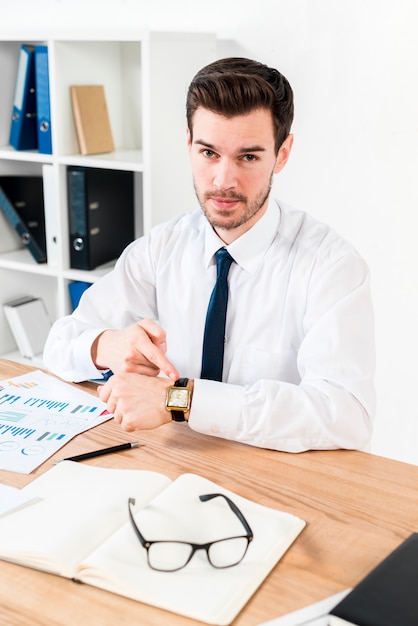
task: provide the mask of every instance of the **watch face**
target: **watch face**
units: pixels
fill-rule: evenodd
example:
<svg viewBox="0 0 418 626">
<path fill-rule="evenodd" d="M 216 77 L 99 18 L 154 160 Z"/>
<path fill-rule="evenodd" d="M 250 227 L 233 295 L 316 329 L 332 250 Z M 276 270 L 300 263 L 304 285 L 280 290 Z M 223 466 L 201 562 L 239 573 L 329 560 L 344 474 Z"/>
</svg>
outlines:
<svg viewBox="0 0 418 626">
<path fill-rule="evenodd" d="M 186 408 L 188 407 L 189 390 L 172 388 L 169 391 L 168 405 L 171 407 Z"/>
</svg>

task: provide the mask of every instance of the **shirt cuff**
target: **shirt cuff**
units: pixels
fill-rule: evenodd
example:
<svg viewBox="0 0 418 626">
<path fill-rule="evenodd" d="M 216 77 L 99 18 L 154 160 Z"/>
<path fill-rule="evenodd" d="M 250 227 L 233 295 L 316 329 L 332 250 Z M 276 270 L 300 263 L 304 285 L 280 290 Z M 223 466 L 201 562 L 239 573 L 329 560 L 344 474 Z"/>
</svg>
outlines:
<svg viewBox="0 0 418 626">
<path fill-rule="evenodd" d="M 91 357 L 91 347 L 94 341 L 106 328 L 100 329 L 90 329 L 86 330 L 75 340 L 74 347 L 74 355 L 75 371 L 82 373 L 85 380 L 101 378 L 103 373 L 108 370 L 97 369 Z"/>
<path fill-rule="evenodd" d="M 238 385 L 226 384 L 217 381 L 197 379 L 194 379 L 194 387 L 192 404 L 188 422 L 190 428 L 197 432 L 227 439 L 235 438 L 239 425 L 244 387 Z"/>
</svg>

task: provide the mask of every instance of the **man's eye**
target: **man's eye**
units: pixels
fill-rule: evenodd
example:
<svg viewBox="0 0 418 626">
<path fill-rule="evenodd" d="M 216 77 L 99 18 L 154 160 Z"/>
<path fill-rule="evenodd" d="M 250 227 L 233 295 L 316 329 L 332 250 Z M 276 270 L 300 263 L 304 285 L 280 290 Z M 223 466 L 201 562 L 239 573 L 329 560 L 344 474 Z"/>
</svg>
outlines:
<svg viewBox="0 0 418 626">
<path fill-rule="evenodd" d="M 257 158 L 256 156 L 252 154 L 248 154 L 243 156 L 243 160 L 248 162 L 252 162 L 257 160 Z"/>
<path fill-rule="evenodd" d="M 208 149 L 204 149 L 202 152 L 204 156 L 210 158 L 214 156 L 215 156 L 215 154 L 212 150 Z"/>
</svg>

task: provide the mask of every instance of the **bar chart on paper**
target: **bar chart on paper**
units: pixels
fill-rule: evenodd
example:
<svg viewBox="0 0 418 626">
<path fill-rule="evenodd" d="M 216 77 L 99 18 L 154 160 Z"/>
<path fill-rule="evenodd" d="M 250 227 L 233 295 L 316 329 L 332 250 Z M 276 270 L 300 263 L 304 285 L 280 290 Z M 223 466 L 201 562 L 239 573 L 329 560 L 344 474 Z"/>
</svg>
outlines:
<svg viewBox="0 0 418 626">
<path fill-rule="evenodd" d="M 40 371 L 36 371 L 0 382 L 0 468 L 23 473 L 29 473 L 53 454 L 77 434 L 105 421 L 111 417 L 106 411 L 106 405 L 97 398 L 90 394 Z"/>
</svg>

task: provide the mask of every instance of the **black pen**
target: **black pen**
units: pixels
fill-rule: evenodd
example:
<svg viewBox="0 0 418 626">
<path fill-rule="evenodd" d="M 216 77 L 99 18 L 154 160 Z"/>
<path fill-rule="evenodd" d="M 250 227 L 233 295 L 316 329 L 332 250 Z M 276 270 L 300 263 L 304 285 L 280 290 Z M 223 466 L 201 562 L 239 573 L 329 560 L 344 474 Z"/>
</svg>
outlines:
<svg viewBox="0 0 418 626">
<path fill-rule="evenodd" d="M 111 447 L 90 452 L 62 459 L 56 462 L 55 464 L 64 461 L 81 461 L 86 460 L 100 456 L 126 450 L 137 447 L 139 446 L 139 442 L 131 442 Z"/>
</svg>

